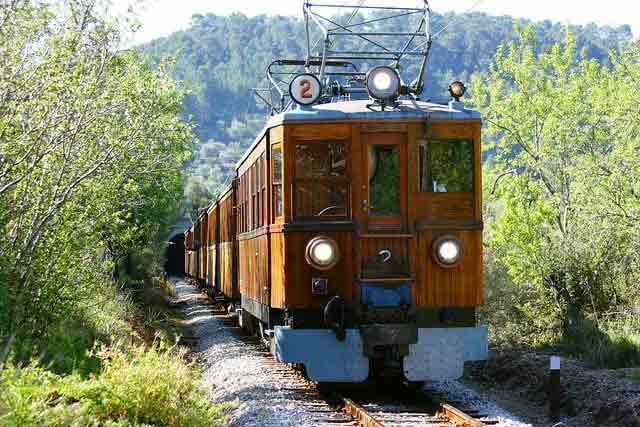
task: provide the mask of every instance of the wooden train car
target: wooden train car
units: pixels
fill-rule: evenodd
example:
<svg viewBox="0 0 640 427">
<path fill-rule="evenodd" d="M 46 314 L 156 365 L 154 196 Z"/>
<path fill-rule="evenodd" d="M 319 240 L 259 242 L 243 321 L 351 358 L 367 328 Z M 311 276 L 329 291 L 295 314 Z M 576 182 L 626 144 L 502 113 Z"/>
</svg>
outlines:
<svg viewBox="0 0 640 427">
<path fill-rule="evenodd" d="M 193 227 L 185 232 L 185 257 L 184 261 L 185 269 L 185 274 L 191 277 L 195 277 L 195 270 L 196 272 L 195 263 L 194 249 L 193 234 Z"/>
<path fill-rule="evenodd" d="M 383 370 L 401 373 L 410 381 L 460 377 L 464 361 L 484 359 L 487 355 L 486 328 L 476 323 L 476 310 L 483 298 L 482 245 L 481 118 L 478 112 L 466 108 L 459 98 L 464 95 L 464 85 L 455 81 L 449 89 L 453 99 L 442 104 L 420 100 L 421 82 L 405 86 L 397 68 L 381 65 L 363 73 L 355 71 L 349 87 L 332 84 L 332 79 L 328 67 L 350 64 L 325 58 L 278 62 L 282 65 L 305 65 L 305 72 L 293 75 L 288 90 L 297 107 L 277 110 L 239 162 L 233 184 L 218 197 L 185 236 L 185 263 L 188 273 L 210 291 L 238 307 L 242 325 L 260 332 L 279 361 L 304 365 L 311 380 L 331 382 L 359 382 Z"/>
</svg>

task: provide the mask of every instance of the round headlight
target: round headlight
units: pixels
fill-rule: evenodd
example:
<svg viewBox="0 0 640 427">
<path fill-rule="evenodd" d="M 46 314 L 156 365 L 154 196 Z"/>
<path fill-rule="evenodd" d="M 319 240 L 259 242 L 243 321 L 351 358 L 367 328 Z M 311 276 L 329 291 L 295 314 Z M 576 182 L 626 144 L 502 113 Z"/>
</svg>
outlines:
<svg viewBox="0 0 640 427">
<path fill-rule="evenodd" d="M 372 69 L 367 73 L 366 80 L 366 84 L 369 95 L 374 99 L 383 100 L 389 100 L 394 99 L 399 95 L 400 85 L 400 78 L 397 72 L 394 68 L 387 66 L 379 66 Z"/>
<path fill-rule="evenodd" d="M 460 97 L 464 95 L 466 91 L 466 87 L 465 86 L 462 82 L 458 81 L 453 81 L 455 82 L 451 83 L 448 89 L 452 97 L 458 101 Z"/>
<path fill-rule="evenodd" d="M 455 236 L 447 235 L 446 236 L 442 236 L 435 240 L 433 246 L 433 257 L 438 264 L 444 267 L 453 267 L 460 263 L 462 255 L 462 249 L 460 241 Z"/>
<path fill-rule="evenodd" d="M 333 268 L 338 263 L 340 256 L 338 245 L 334 240 L 326 236 L 317 236 L 309 241 L 306 247 L 305 256 L 306 261 L 313 267 L 319 270 L 327 270 Z"/>
</svg>

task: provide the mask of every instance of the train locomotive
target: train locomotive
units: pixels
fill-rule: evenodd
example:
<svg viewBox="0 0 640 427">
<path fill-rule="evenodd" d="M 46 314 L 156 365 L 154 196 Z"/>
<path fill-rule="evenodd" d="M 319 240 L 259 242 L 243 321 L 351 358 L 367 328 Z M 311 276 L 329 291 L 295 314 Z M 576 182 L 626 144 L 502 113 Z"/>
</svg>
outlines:
<svg viewBox="0 0 640 427">
<path fill-rule="evenodd" d="M 271 106 L 272 116 L 238 163 L 234 180 L 185 233 L 185 269 L 209 295 L 235 308 L 242 326 L 263 336 L 277 361 L 302 365 L 310 379 L 320 382 L 361 382 L 376 374 L 397 373 L 412 382 L 461 377 L 465 362 L 487 358 L 487 329 L 477 322 L 476 310 L 483 300 L 481 160 L 481 116 L 463 105 L 464 85 L 456 81 L 449 86 L 451 99 L 441 102 L 421 99 L 432 36 L 428 2 L 414 8 L 387 7 L 392 20 L 406 15 L 418 17 L 417 29 L 406 33 L 360 31 L 352 19 L 365 5 L 353 6 L 346 24 L 321 15 L 318 4 L 303 2 L 309 42 L 307 58 L 276 60 L 266 69 L 270 88 L 257 95 Z M 337 37 L 354 37 L 371 41 L 375 46 L 357 52 L 341 50 Z M 418 78 L 406 85 L 400 64 L 408 55 L 419 61 Z M 407 36 L 410 41 L 387 49 L 372 38 Z M 319 51 L 313 50 L 311 25 L 320 28 Z M 379 19 L 382 7 L 373 7 Z"/>
</svg>

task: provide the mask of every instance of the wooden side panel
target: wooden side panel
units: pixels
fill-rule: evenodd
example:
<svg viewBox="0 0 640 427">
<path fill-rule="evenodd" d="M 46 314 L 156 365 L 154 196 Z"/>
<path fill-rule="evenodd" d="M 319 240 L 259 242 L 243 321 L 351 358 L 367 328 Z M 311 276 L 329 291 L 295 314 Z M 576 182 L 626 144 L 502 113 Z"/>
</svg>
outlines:
<svg viewBox="0 0 640 427">
<path fill-rule="evenodd" d="M 257 237 L 238 241 L 238 275 L 240 286 L 240 292 L 244 295 L 263 304 L 270 304 L 268 281 L 269 268 L 268 245 L 268 235 L 264 234 Z"/>
<path fill-rule="evenodd" d="M 389 249 L 394 256 L 406 258 L 408 254 L 407 238 L 362 238 L 360 241 L 360 247 L 362 252 L 362 256 L 365 257 L 377 256 L 380 251 L 384 249 Z"/>
<path fill-rule="evenodd" d="M 217 245 L 218 259 L 218 283 L 223 294 L 228 298 L 235 299 L 239 299 L 239 284 L 236 275 L 236 269 L 237 243 L 235 240 L 236 216 L 234 211 L 235 195 L 235 185 L 227 193 L 223 195 L 219 202 L 219 241 Z"/>
<path fill-rule="evenodd" d="M 216 276 L 218 268 L 217 267 L 217 254 L 216 245 L 212 244 L 208 249 L 208 253 L 207 260 L 208 264 L 207 269 L 207 285 L 210 287 L 215 287 L 216 281 Z"/>
<path fill-rule="evenodd" d="M 474 192 L 464 193 L 445 193 L 419 192 L 416 184 L 410 192 L 410 199 L 414 205 L 413 220 L 434 222 L 443 221 L 480 221 L 482 213 L 481 178 L 481 167 L 480 122 L 462 122 L 444 121 L 442 122 L 428 122 L 426 127 L 417 126 L 415 134 L 418 142 L 409 146 L 409 159 L 414 159 L 412 164 L 410 160 L 410 181 L 419 182 L 419 169 L 415 162 L 420 157 L 419 146 L 425 144 L 432 140 L 468 139 L 474 141 Z"/>
<path fill-rule="evenodd" d="M 207 213 L 207 257 L 206 280 L 207 287 L 215 287 L 217 284 L 217 280 L 216 276 L 218 268 L 216 245 L 218 238 L 218 204 L 214 203 L 209 209 Z"/>
<path fill-rule="evenodd" d="M 468 307 L 480 305 L 483 299 L 482 256 L 482 234 L 481 230 L 461 231 L 424 230 L 418 233 L 418 252 L 422 261 L 418 267 L 418 286 L 414 287 L 414 302 L 417 307 Z M 460 240 L 463 250 L 463 260 L 458 266 L 451 268 L 440 267 L 431 257 L 433 240 L 444 234 L 452 234 Z"/>
<path fill-rule="evenodd" d="M 359 239 L 362 262 L 366 263 L 369 258 L 377 258 L 381 250 L 389 250 L 391 253 L 394 261 L 405 263 L 406 266 L 409 267 L 410 251 L 410 239 L 406 238 L 388 237 L 390 238 L 363 238 Z"/>
<path fill-rule="evenodd" d="M 474 213 L 475 205 L 473 193 L 427 193 L 430 195 L 424 198 L 423 203 L 423 209 L 421 209 L 421 216 L 425 217 L 431 220 L 470 220 L 474 218 Z"/>
<path fill-rule="evenodd" d="M 304 255 L 306 246 L 309 240 L 321 233 L 315 232 L 286 232 L 285 237 L 285 308 L 310 308 L 319 309 L 325 305 L 332 296 L 337 295 L 342 296 L 348 305 L 355 300 L 356 292 L 353 273 L 352 232 L 323 232 L 322 234 L 333 238 L 337 243 L 341 252 L 341 258 L 338 264 L 329 271 L 319 271 L 312 268 L 306 261 Z M 328 296 L 311 295 L 311 278 L 328 278 Z"/>
<path fill-rule="evenodd" d="M 198 251 L 199 255 L 198 274 L 197 278 L 202 281 L 206 281 L 207 277 L 207 269 L 208 265 L 207 261 L 208 235 L 208 218 L 206 213 L 199 218 L 200 223 L 199 230 L 200 235 L 199 239 L 200 245 Z"/>
<path fill-rule="evenodd" d="M 233 259 L 235 242 L 225 242 L 218 245 L 219 249 L 220 269 L 219 268 L 220 278 L 220 285 L 222 293 L 227 297 L 234 299 L 238 298 L 238 289 L 237 284 L 233 277 Z"/>
<path fill-rule="evenodd" d="M 284 234 L 280 232 L 270 234 L 271 256 L 270 268 L 271 270 L 271 305 L 276 308 L 286 308 L 285 289 L 285 257 Z"/>
</svg>

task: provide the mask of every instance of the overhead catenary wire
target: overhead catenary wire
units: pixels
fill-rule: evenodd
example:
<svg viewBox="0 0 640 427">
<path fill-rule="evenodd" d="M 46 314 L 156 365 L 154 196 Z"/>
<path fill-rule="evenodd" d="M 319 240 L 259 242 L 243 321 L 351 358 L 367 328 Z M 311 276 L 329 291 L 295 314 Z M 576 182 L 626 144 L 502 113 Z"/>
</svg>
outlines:
<svg viewBox="0 0 640 427">
<path fill-rule="evenodd" d="M 452 20 L 439 30 L 433 34 L 430 39 L 426 41 L 415 47 L 416 50 L 429 43 L 434 40 L 448 28 L 453 24 L 459 20 L 462 15 L 472 12 L 475 8 L 481 4 L 485 0 L 477 0 L 473 5 L 464 11 L 460 13 L 456 14 L 456 15 Z"/>
<path fill-rule="evenodd" d="M 480 4 L 485 0 L 477 0 L 472 6 L 460 14 L 458 14 L 446 25 L 441 29 L 434 34 L 433 39 L 443 32 L 451 25 L 458 20 L 461 15 L 468 13 L 472 11 Z"/>
</svg>

